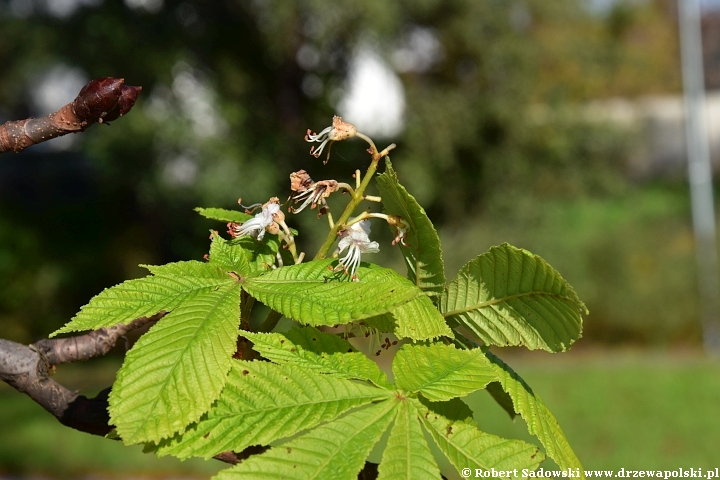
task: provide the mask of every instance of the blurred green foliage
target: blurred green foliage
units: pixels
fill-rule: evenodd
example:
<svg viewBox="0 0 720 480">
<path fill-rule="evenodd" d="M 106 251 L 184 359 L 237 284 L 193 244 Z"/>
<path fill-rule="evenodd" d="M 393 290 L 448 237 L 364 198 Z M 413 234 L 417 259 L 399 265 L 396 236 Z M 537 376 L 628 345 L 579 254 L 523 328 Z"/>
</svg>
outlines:
<svg viewBox="0 0 720 480">
<path fill-rule="evenodd" d="M 540 214 L 533 208 L 519 208 L 521 214 L 511 217 L 494 218 L 490 215 L 468 229 L 447 230 L 441 233 L 442 242 L 453 247 L 453 258 L 445 267 L 454 272 L 460 267 L 459 260 L 476 249 L 498 243 L 501 239 L 534 252 L 539 252 L 573 284 L 591 310 L 583 332 L 584 339 L 614 345 L 625 343 L 660 346 L 677 345 L 695 345 L 701 342 L 699 327 L 693 320 L 699 316 L 697 301 L 692 229 L 687 219 L 689 215 L 688 198 L 683 186 L 648 185 L 641 189 L 611 199 L 581 198 L 568 202 L 560 200 L 543 202 Z"/>
<path fill-rule="evenodd" d="M 698 468 L 713 469 L 717 466 L 717 455 L 713 447 L 720 439 L 716 416 L 704 414 L 715 410 L 720 380 L 717 375 L 718 361 L 689 354 L 616 349 L 612 352 L 572 351 L 562 355 L 531 354 L 508 360 L 548 405 L 552 405 L 556 416 L 585 470 L 656 469 Z M 480 428 L 498 435 L 530 439 L 521 420 L 511 421 L 485 392 L 475 392 L 466 399 L 473 409 Z M 543 468 L 553 468 L 551 462 L 545 462 Z"/>
<path fill-rule="evenodd" d="M 443 237 L 448 273 L 453 276 L 461 260 L 506 240 L 544 256 L 572 283 L 591 310 L 585 338 L 601 342 L 692 343 L 699 340 L 687 201 L 681 179 L 660 184 L 639 184 L 628 179 L 627 163 L 638 142 L 637 133 L 580 114 L 580 103 L 592 99 L 679 91 L 679 71 L 672 1 L 623 2 L 606 15 L 590 15 L 583 0 L 452 0 L 333 2 L 326 0 L 269 0 L 239 1 L 166 0 L 158 11 L 131 8 L 122 2 L 88 2 L 65 16 L 51 13 L 44 2 L 25 2 L 24 13 L 16 11 L 21 2 L 0 0 L 0 120 L 24 118 L 33 112 L 33 84 L 58 65 L 80 69 L 87 77 L 118 76 L 145 88 L 134 110 L 108 127 L 98 126 L 77 137 L 75 149 L 60 153 L 39 146 L 17 155 L 0 157 L 0 336 L 29 343 L 61 325 L 102 288 L 144 273 L 136 265 L 202 257 L 207 247 L 207 229 L 223 227 L 196 216 L 194 206 L 232 207 L 240 196 L 246 205 L 289 193 L 287 175 L 304 167 L 316 179 L 332 178 L 347 182 L 352 171 L 366 163 L 362 148 L 352 142 L 336 145 L 327 167 L 308 155 L 303 132 L 329 125 L 358 43 L 369 42 L 388 60 L 414 27 L 428 28 L 443 48 L 433 64 L 399 73 L 406 94 L 405 128 L 397 138 L 393 160 L 402 181 L 436 221 Z M 321 235 L 312 214 L 295 216 L 305 250 L 312 251 Z M 299 61 L 303 47 L 317 54 L 316 62 Z M 320 93 L 302 88 L 309 78 L 320 81 Z M 389 262 L 400 262 L 388 246 L 382 250 Z"/>
</svg>

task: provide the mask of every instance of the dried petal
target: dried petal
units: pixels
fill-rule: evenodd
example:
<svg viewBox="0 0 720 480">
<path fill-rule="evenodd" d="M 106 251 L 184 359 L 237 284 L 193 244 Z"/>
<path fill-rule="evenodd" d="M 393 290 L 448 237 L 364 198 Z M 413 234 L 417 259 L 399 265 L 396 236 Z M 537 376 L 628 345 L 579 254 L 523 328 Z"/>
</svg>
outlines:
<svg viewBox="0 0 720 480">
<path fill-rule="evenodd" d="M 291 190 L 295 192 L 300 193 L 304 192 L 310 188 L 314 183 L 310 177 L 305 170 L 299 170 L 301 171 L 294 172 L 290 174 L 291 186 Z"/>
</svg>

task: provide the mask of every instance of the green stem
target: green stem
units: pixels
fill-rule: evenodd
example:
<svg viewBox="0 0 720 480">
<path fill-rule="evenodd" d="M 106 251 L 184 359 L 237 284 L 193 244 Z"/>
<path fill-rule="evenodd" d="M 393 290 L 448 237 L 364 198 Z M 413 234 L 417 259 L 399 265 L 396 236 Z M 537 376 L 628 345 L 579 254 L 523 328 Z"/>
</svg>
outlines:
<svg viewBox="0 0 720 480">
<path fill-rule="evenodd" d="M 284 233 L 279 231 L 280 237 L 284 240 L 290 251 L 296 264 L 298 261 L 298 254 L 293 235 L 286 223 L 282 220 L 281 225 L 282 229 L 283 227 Z"/>
<path fill-rule="evenodd" d="M 364 200 L 364 192 L 375 174 L 380 159 L 388 155 L 389 151 L 395 148 L 395 144 L 392 144 L 379 153 L 374 143 L 370 138 L 357 131 L 356 136 L 366 141 L 371 146 L 372 161 L 359 185 L 352 194 L 352 198 L 341 215 L 338 219 L 314 258 L 316 260 L 325 258 L 333 245 L 341 229 L 346 227 L 346 223 L 359 204 Z"/>
<path fill-rule="evenodd" d="M 377 169 L 377 165 L 380 158 L 377 153 L 373 155 L 373 159 L 361 183 L 359 188 L 355 190 L 351 200 L 346 207 L 344 211 L 335 223 L 334 227 L 330 231 L 326 239 L 320 248 L 314 259 L 316 260 L 325 258 L 337 238 L 338 234 L 359 204 L 363 201 L 363 193 L 365 190 Z"/>
</svg>

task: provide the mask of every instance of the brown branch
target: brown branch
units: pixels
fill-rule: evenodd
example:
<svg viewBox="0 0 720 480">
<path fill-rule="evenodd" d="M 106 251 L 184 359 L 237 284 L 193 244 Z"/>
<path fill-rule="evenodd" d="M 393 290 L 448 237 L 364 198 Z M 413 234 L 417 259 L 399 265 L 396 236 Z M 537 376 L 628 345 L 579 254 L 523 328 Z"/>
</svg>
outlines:
<svg viewBox="0 0 720 480">
<path fill-rule="evenodd" d="M 151 317 L 142 317 L 126 325 L 122 324 L 109 328 L 105 328 L 78 336 L 58 339 L 45 339 L 28 346 L 0 338 L 0 379 L 20 392 L 24 393 L 58 419 L 61 424 L 79 431 L 101 436 L 105 436 L 115 428 L 109 424 L 108 405 L 108 395 L 111 388 L 106 388 L 93 398 L 88 398 L 70 390 L 52 379 L 50 373 L 55 365 L 86 360 L 107 354 L 117 341 L 129 331 L 155 322 L 164 316 L 167 312 L 161 312 Z M 239 453 L 228 451 L 218 454 L 213 458 L 230 464 L 237 464 L 253 455 L 261 453 L 270 448 L 265 446 L 251 446 Z"/>
<path fill-rule="evenodd" d="M 91 81 L 85 85 L 73 102 L 62 107 L 58 111 L 39 118 L 29 118 L 24 120 L 7 122 L 0 127 L 0 154 L 11 150 L 17 153 L 32 145 L 67 134 L 81 132 L 94 123 L 105 123 L 116 119 L 130 111 L 143 87 L 136 86 L 126 86 L 123 78 L 103 77 Z"/>
<path fill-rule="evenodd" d="M 119 325 L 70 338 L 54 339 L 46 339 L 29 346 L 6 340 L 0 338 L 0 378 L 18 391 L 24 393 L 58 419 L 62 424 L 77 430 L 97 435 L 105 435 L 111 431 L 107 409 L 107 396 L 109 389 L 104 390 L 94 398 L 90 399 L 68 389 L 51 378 L 50 373 L 54 365 L 75 361 L 80 361 L 106 354 L 118 340 L 130 330 L 158 320 L 166 313 L 162 312 L 152 317 L 138 319 L 127 325 Z"/>
<path fill-rule="evenodd" d="M 97 435 L 105 435 L 112 429 L 108 424 L 109 418 L 107 412 L 107 391 L 101 392 L 97 397 L 90 399 L 70 390 L 56 382 L 49 375 L 48 365 L 37 351 L 30 347 L 6 340 L 0 338 L 0 378 L 18 391 L 24 393 L 58 419 L 62 424 L 77 430 Z"/>
<path fill-rule="evenodd" d="M 107 354 L 116 343 L 118 339 L 124 336 L 129 331 L 157 321 L 167 314 L 163 311 L 151 317 L 141 317 L 126 325 L 120 324 L 110 328 L 104 328 L 79 336 L 55 339 L 45 339 L 30 345 L 43 356 L 49 365 L 54 365 L 82 361 Z"/>
</svg>

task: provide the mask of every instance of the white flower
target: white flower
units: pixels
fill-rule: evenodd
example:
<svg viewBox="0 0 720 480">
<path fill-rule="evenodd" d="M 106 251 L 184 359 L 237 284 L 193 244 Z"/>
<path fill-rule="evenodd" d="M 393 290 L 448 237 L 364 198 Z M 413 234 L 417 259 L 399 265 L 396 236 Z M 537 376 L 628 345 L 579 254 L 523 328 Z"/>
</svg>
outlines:
<svg viewBox="0 0 720 480">
<path fill-rule="evenodd" d="M 335 271 L 343 270 L 353 278 L 354 282 L 358 280 L 357 276 L 355 272 L 360 264 L 362 253 L 375 253 L 379 252 L 379 243 L 369 240 L 370 226 L 370 220 L 363 220 L 363 221 L 353 224 L 343 232 L 342 237 L 338 245 L 338 255 L 347 249 L 347 252 L 345 256 L 339 259 L 339 264 Z"/>
<path fill-rule="evenodd" d="M 319 158 L 323 150 L 328 143 L 344 140 L 355 136 L 357 131 L 355 126 L 343 121 L 341 117 L 337 116 L 334 116 L 332 126 L 325 128 L 319 134 L 313 133 L 308 129 L 305 139 L 308 142 L 317 142 L 321 144 L 317 149 L 314 145 L 311 148 L 310 153 L 317 158 Z"/>
<path fill-rule="evenodd" d="M 278 230 L 272 227 L 275 222 L 275 216 L 280 211 L 280 207 L 279 203 L 270 201 L 264 206 L 260 213 L 256 214 L 255 217 L 241 224 L 229 224 L 230 234 L 234 237 L 244 236 L 249 235 L 257 238 L 257 240 L 262 240 L 266 231 Z"/>
</svg>

